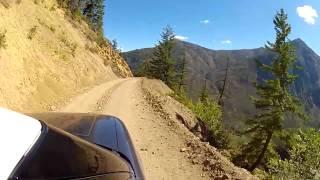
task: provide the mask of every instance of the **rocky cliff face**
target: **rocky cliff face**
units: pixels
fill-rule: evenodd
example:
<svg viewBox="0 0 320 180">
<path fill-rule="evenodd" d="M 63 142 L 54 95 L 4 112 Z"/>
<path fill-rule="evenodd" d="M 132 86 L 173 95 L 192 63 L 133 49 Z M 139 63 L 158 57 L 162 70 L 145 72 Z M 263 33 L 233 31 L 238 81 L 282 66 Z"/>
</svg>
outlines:
<svg viewBox="0 0 320 180">
<path fill-rule="evenodd" d="M 20 1 L 6 0 L 0 0 L 0 32 L 3 36 L 2 39 L 6 46 L 0 48 L 0 105 L 9 108 L 20 111 L 39 111 L 46 110 L 49 104 L 54 104 L 73 94 L 78 90 L 92 85 L 102 81 L 109 80 L 121 77 L 131 76 L 131 73 L 127 65 L 120 56 L 109 47 L 104 50 L 99 49 L 95 42 L 96 34 L 92 32 L 86 23 L 80 20 L 74 20 L 63 10 L 58 8 L 58 3 L 54 0 L 44 0 L 38 1 L 24 0 Z"/>
<path fill-rule="evenodd" d="M 222 86 L 221 80 L 225 77 L 228 58 L 229 59 L 230 67 L 227 80 L 228 78 L 224 99 L 225 123 L 230 126 L 236 128 L 242 125 L 245 120 L 254 113 L 254 108 L 249 97 L 255 95 L 255 88 L 253 84 L 269 77 L 266 73 L 257 69 L 255 60 L 259 60 L 265 63 L 269 63 L 274 58 L 274 54 L 263 48 L 225 51 L 224 50 L 218 51 L 212 50 L 190 43 L 181 41 L 177 41 L 174 51 L 175 60 L 180 62 L 185 55 L 187 62 L 187 79 L 186 81 L 188 94 L 196 101 L 199 96 L 201 87 L 207 82 L 207 86 L 212 97 L 217 97 Z M 297 57 L 297 65 L 303 66 L 304 70 L 295 72 L 300 76 L 297 82 L 292 86 L 292 90 L 304 103 L 307 111 L 312 117 L 310 124 L 316 127 L 320 122 L 318 120 L 320 107 L 319 103 L 320 83 L 319 85 L 320 69 L 320 57 L 309 48 L 300 38 L 292 42 L 296 49 Z M 137 50 L 125 53 L 124 57 L 134 72 L 141 62 L 150 60 L 152 57 L 152 48 Z M 289 119 L 285 126 L 295 126 L 300 123 L 295 119 Z"/>
<path fill-rule="evenodd" d="M 129 66 L 127 63 L 119 53 L 114 50 L 113 49 L 111 46 L 108 46 L 103 48 L 96 47 L 99 48 L 99 53 L 100 57 L 104 60 L 104 64 L 107 66 L 109 66 L 110 65 L 115 73 L 119 76 L 124 78 L 127 77 L 132 77 L 133 75 Z"/>
</svg>

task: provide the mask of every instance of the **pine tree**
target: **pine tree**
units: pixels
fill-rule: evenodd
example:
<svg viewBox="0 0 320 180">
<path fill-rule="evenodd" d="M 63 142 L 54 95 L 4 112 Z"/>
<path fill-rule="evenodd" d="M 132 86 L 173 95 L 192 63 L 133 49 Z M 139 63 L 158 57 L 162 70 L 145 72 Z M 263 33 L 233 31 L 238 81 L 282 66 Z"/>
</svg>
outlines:
<svg viewBox="0 0 320 180">
<path fill-rule="evenodd" d="M 296 60 L 294 49 L 288 38 L 291 31 L 291 27 L 287 21 L 287 15 L 282 8 L 276 15 L 273 21 L 274 25 L 275 25 L 276 37 L 275 43 L 268 42 L 266 48 L 277 54 L 275 59 L 273 59 L 270 65 L 258 63 L 259 67 L 273 75 L 272 78 L 263 82 L 257 84 L 257 98 L 253 98 L 253 102 L 257 110 L 257 114 L 255 115 L 255 119 L 248 120 L 247 124 L 249 127 L 246 133 L 251 133 L 253 136 L 250 142 L 243 147 L 242 156 L 249 163 L 246 168 L 250 171 L 253 171 L 264 159 L 265 155 L 272 152 L 272 140 L 274 136 L 283 132 L 283 122 L 288 114 L 288 113 L 292 113 L 296 115 L 300 118 L 305 118 L 304 114 L 301 109 L 301 105 L 297 98 L 290 94 L 289 87 L 297 79 L 296 75 L 291 73 L 294 68 L 296 68 L 295 64 Z"/>
<path fill-rule="evenodd" d="M 111 41 L 111 45 L 114 50 L 117 50 L 118 48 L 118 43 L 116 39 L 114 39 Z"/>
<path fill-rule="evenodd" d="M 223 103 L 223 98 L 225 94 L 226 88 L 228 81 L 229 74 L 230 64 L 230 59 L 231 58 L 227 57 L 227 66 L 226 64 L 224 79 L 222 80 L 223 84 L 221 89 L 219 89 L 219 93 L 218 104 L 221 106 L 223 106 L 224 102 Z"/>
<path fill-rule="evenodd" d="M 149 68 L 150 70 L 150 62 L 147 60 L 145 61 L 139 65 L 135 74 L 135 76 L 140 77 L 150 77 L 149 70 L 150 72 Z"/>
<path fill-rule="evenodd" d="M 111 44 L 111 45 L 113 49 L 114 50 L 120 54 L 121 54 L 121 49 L 119 48 L 118 41 L 115 39 L 113 39 L 110 44 Z"/>
<path fill-rule="evenodd" d="M 103 35 L 103 18 L 105 13 L 104 8 L 105 8 L 104 4 L 104 0 L 95 0 L 96 2 L 95 15 L 93 21 L 93 23 L 95 27 L 96 32 L 97 32 L 102 35 Z"/>
<path fill-rule="evenodd" d="M 207 89 L 207 82 L 206 79 L 202 89 L 201 88 L 200 97 L 199 99 L 201 103 L 206 104 L 208 102 L 209 98 L 208 92 Z"/>
<path fill-rule="evenodd" d="M 84 4 L 82 10 L 83 15 L 86 17 L 93 29 L 95 31 L 99 33 L 103 33 L 103 25 L 104 7 L 104 0 L 87 0 L 82 4 Z"/>
<path fill-rule="evenodd" d="M 149 72 L 152 77 L 159 79 L 166 83 L 169 87 L 173 87 L 174 83 L 174 65 L 172 55 L 172 51 L 174 47 L 174 38 L 175 36 L 173 31 L 171 27 L 167 26 L 164 30 L 161 35 L 161 39 L 155 49 L 153 53 L 153 57 L 151 61 L 150 62 L 150 72 Z"/>
<path fill-rule="evenodd" d="M 187 74 L 186 67 L 187 64 L 186 60 L 186 56 L 184 56 L 180 64 L 178 64 L 178 68 L 179 72 L 177 74 L 177 89 L 180 93 L 184 88 L 185 84 L 186 72 Z"/>
<path fill-rule="evenodd" d="M 78 13 L 84 16 L 87 20 L 93 30 L 99 34 L 97 35 L 103 36 L 103 27 L 104 5 L 104 0 L 57 0 L 58 3 L 60 7 L 68 9 L 74 15 Z"/>
</svg>

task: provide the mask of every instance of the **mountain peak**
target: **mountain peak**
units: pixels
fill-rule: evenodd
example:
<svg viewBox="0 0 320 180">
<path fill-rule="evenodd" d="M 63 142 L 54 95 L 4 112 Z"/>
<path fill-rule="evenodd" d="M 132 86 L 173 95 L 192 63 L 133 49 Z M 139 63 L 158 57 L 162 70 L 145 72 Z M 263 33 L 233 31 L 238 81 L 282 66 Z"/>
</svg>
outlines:
<svg viewBox="0 0 320 180">
<path fill-rule="evenodd" d="M 308 46 L 301 38 L 297 38 L 297 39 L 292 40 L 292 42 L 294 45 L 301 46 Z"/>
<path fill-rule="evenodd" d="M 292 41 L 294 42 L 304 42 L 301 38 L 297 38 Z"/>
<path fill-rule="evenodd" d="M 318 54 L 309 47 L 302 39 L 298 38 L 294 40 L 293 39 L 292 43 L 296 48 L 296 52 L 297 50 L 298 54 L 310 54 L 308 55 L 312 54 L 314 56 L 318 56 Z"/>
</svg>

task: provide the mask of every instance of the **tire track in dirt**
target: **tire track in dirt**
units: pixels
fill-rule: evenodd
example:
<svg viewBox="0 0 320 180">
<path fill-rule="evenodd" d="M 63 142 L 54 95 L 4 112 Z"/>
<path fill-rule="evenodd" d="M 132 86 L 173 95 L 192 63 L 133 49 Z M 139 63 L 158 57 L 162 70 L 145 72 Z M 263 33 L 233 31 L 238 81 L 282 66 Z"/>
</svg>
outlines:
<svg viewBox="0 0 320 180">
<path fill-rule="evenodd" d="M 156 112 L 154 110 L 145 98 L 145 93 L 142 89 L 141 84 L 142 79 L 138 78 L 130 78 L 128 79 L 121 79 L 105 83 L 97 86 L 85 93 L 78 96 L 68 105 L 61 110 L 65 112 L 97 112 L 117 117 L 122 120 L 128 129 L 134 144 L 137 153 L 141 160 L 144 167 L 145 175 L 147 179 L 171 180 L 182 180 L 195 179 L 204 180 L 211 178 L 203 174 L 202 167 L 201 165 L 193 165 L 190 161 L 184 154 L 180 152 L 180 149 L 185 146 L 185 141 L 181 136 L 168 128 L 168 121 L 162 117 Z"/>
<path fill-rule="evenodd" d="M 118 89 L 121 85 L 127 81 L 129 80 L 124 80 L 126 81 L 123 81 L 115 85 L 109 89 L 105 91 L 105 92 L 97 102 L 96 104 L 95 111 L 93 112 L 98 112 L 103 113 L 103 111 L 102 107 L 106 105 L 111 96 L 114 91 Z"/>
</svg>

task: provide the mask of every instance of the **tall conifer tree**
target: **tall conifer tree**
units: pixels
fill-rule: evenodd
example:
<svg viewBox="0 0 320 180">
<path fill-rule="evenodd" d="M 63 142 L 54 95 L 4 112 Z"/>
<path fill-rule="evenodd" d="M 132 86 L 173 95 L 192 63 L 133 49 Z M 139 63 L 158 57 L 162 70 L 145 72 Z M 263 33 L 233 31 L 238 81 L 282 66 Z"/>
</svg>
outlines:
<svg viewBox="0 0 320 180">
<path fill-rule="evenodd" d="M 274 43 L 268 42 L 266 48 L 275 53 L 276 57 L 270 65 L 264 64 L 258 62 L 259 67 L 272 75 L 271 79 L 266 80 L 262 83 L 257 83 L 257 98 L 253 98 L 253 102 L 257 110 L 255 118 L 247 121 L 249 127 L 246 133 L 250 133 L 253 135 L 251 141 L 245 145 L 242 151 L 242 156 L 237 157 L 243 160 L 245 159 L 249 164 L 245 167 L 252 172 L 263 160 L 266 154 L 272 147 L 272 140 L 274 136 L 283 132 L 283 122 L 288 114 L 288 113 L 292 113 L 301 118 L 305 118 L 304 114 L 301 109 L 301 102 L 289 92 L 289 86 L 297 79 L 297 75 L 292 74 L 292 70 L 296 68 L 295 63 L 296 62 L 295 51 L 288 37 L 291 31 L 291 27 L 287 21 L 287 15 L 282 8 L 276 15 L 273 21 L 276 33 L 276 39 Z"/>
<path fill-rule="evenodd" d="M 204 84 L 201 90 L 199 99 L 201 103 L 205 104 L 208 103 L 209 97 L 208 91 L 207 88 L 207 80 L 205 80 Z"/>
<path fill-rule="evenodd" d="M 186 75 L 187 71 L 186 70 L 187 63 L 186 60 L 186 56 L 184 55 L 182 60 L 181 61 L 178 65 L 178 68 L 179 72 L 177 74 L 177 90 L 180 92 L 184 90 Z"/>
<path fill-rule="evenodd" d="M 172 51 L 175 45 L 174 40 L 175 35 L 172 28 L 168 25 L 164 30 L 161 35 L 161 39 L 155 49 L 153 53 L 153 57 L 151 61 L 150 60 L 150 65 L 149 74 L 153 77 L 161 80 L 167 84 L 168 86 L 173 87 L 174 83 L 174 63 L 172 55 Z"/>
</svg>

